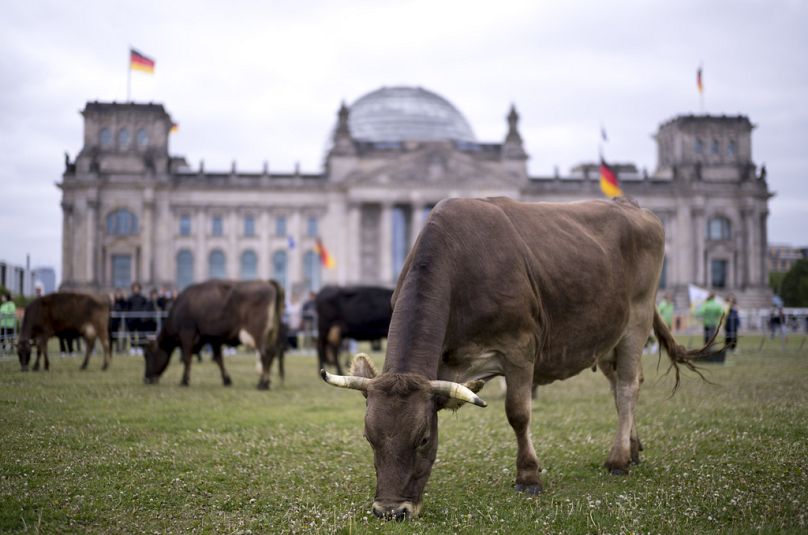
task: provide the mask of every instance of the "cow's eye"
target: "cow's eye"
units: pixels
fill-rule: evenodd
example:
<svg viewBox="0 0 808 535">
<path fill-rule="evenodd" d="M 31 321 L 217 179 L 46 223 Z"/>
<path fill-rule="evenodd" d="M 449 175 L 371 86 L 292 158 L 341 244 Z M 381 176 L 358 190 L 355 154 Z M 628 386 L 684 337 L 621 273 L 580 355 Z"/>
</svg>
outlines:
<svg viewBox="0 0 808 535">
<path fill-rule="evenodd" d="M 421 448 L 425 447 L 428 444 L 429 440 L 429 436 L 427 435 L 422 438 L 419 444 L 419 447 Z"/>
</svg>

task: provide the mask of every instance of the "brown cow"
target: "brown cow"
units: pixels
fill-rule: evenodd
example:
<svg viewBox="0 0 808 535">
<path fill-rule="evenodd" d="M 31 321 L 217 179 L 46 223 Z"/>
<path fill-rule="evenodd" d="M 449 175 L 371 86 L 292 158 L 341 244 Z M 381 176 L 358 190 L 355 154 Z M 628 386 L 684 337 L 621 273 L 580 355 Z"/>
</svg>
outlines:
<svg viewBox="0 0 808 535">
<path fill-rule="evenodd" d="M 704 349 L 689 352 L 676 342 L 656 312 L 654 301 L 664 257 L 664 229 L 656 215 L 625 199 L 570 203 L 522 203 L 503 198 L 487 199 L 454 199 L 442 201 L 431 213 L 402 269 L 393 299 L 394 307 L 383 372 L 377 375 L 367 357 L 357 356 L 350 376 L 334 376 L 322 371 L 323 378 L 333 385 L 361 390 L 367 398 L 365 434 L 374 451 L 377 484 L 373 512 L 380 517 L 400 519 L 417 515 L 437 451 L 437 410 L 469 402 L 482 407 L 487 405 L 475 394 L 489 378 L 504 376 L 507 386 L 505 409 L 517 441 L 516 489 L 531 494 L 541 492 L 540 469 L 530 436 L 531 387 L 568 378 L 597 365 L 610 381 L 618 412 L 618 431 L 605 465 L 613 474 L 625 474 L 631 462 L 639 462 L 640 443 L 633 418 L 642 376 L 641 353 L 652 327 L 676 370 L 677 386 L 680 363 L 694 369 L 689 360 L 710 353 Z"/>
<path fill-rule="evenodd" d="M 221 349 L 223 345 L 235 346 L 241 344 L 254 348 L 258 353 L 258 368 L 261 375 L 257 388 L 264 390 L 269 389 L 270 382 L 269 375 L 271 364 L 279 348 L 277 341 L 284 308 L 284 292 L 276 281 L 238 281 L 211 280 L 189 286 L 176 299 L 155 341 L 150 342 L 144 352 L 146 363 L 144 382 L 151 384 L 157 383 L 168 364 L 171 354 L 175 348 L 180 347 L 184 364 L 184 371 L 181 385 L 189 385 L 192 355 L 206 344 L 210 344 L 213 350 L 213 358 L 220 368 L 223 384 L 228 387 L 232 381 L 224 366 Z"/>
<path fill-rule="evenodd" d="M 66 292 L 57 292 L 35 299 L 25 309 L 18 346 L 18 355 L 22 371 L 27 371 L 31 353 L 31 340 L 37 345 L 37 357 L 32 369 L 38 372 L 40 363 L 40 357 L 44 355 L 44 369 L 49 370 L 49 360 L 47 350 L 48 339 L 54 336 L 77 333 L 84 338 L 86 350 L 81 369 L 86 369 L 96 338 L 100 339 L 104 352 L 103 371 L 108 368 L 111 358 L 108 334 L 108 326 L 110 307 L 106 299 L 85 294 Z"/>
</svg>

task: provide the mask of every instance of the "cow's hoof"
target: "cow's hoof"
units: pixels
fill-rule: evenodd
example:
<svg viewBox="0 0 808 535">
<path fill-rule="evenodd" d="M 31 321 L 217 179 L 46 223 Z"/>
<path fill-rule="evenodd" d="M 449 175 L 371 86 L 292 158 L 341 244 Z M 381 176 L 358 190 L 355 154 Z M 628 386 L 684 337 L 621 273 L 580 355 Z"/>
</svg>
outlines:
<svg viewBox="0 0 808 535">
<path fill-rule="evenodd" d="M 109 367 L 109 365 L 108 364 L 104 364 L 101 369 L 103 370 L 101 371 L 106 371 Z"/>
<path fill-rule="evenodd" d="M 617 468 L 616 467 L 610 469 L 610 473 L 611 475 L 620 476 L 624 476 L 628 475 L 628 471 L 627 469 Z"/>
<path fill-rule="evenodd" d="M 80 370 L 87 370 L 87 364 L 83 364 L 80 366 Z"/>
<path fill-rule="evenodd" d="M 22 372 L 28 372 L 29 370 L 28 366 L 22 366 L 21 369 Z"/>
<path fill-rule="evenodd" d="M 269 381 L 260 381 L 257 386 L 258 391 L 259 390 L 268 390 L 270 389 L 270 385 Z"/>
<path fill-rule="evenodd" d="M 180 386 L 187 387 L 189 386 L 189 381 L 185 380 L 182 380 L 180 384 Z"/>
<path fill-rule="evenodd" d="M 515 486 L 515 491 L 522 492 L 528 495 L 536 495 L 541 494 L 543 490 L 540 484 L 527 485 L 518 483 Z"/>
<path fill-rule="evenodd" d="M 37 372 L 39 371 L 39 367 L 38 366 L 34 366 L 32 369 L 33 372 Z"/>
<path fill-rule="evenodd" d="M 230 386 L 232 385 L 232 381 L 230 377 L 228 376 L 227 376 L 223 378 L 223 385 L 226 386 Z"/>
</svg>

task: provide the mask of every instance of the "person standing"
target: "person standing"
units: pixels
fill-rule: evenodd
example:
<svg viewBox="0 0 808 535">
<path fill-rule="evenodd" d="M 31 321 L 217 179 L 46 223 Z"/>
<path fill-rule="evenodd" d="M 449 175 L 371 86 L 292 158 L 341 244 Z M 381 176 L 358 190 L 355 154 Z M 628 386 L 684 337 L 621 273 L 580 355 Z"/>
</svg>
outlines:
<svg viewBox="0 0 808 535">
<path fill-rule="evenodd" d="M 722 307 L 715 299 L 715 293 L 710 292 L 705 302 L 700 305 L 696 313 L 697 317 L 702 319 L 704 327 L 704 343 L 709 342 L 715 334 L 724 311 Z"/>
<path fill-rule="evenodd" d="M 3 351 L 8 350 L 13 350 L 14 343 L 14 339 L 16 332 L 16 306 L 10 294 L 7 290 L 0 297 L 0 344 Z"/>
<path fill-rule="evenodd" d="M 132 314 L 132 317 L 128 318 L 126 322 L 127 329 L 130 333 L 130 354 L 135 354 L 142 355 L 142 346 L 146 339 L 142 340 L 142 327 L 144 322 L 143 313 L 149 311 L 149 303 L 146 297 L 141 294 L 142 288 L 138 281 L 131 284 L 131 293 L 127 301 L 127 311 Z"/>
<path fill-rule="evenodd" d="M 665 293 L 659 303 L 657 307 L 660 316 L 669 329 L 672 329 L 673 325 L 674 307 L 672 297 L 670 293 Z"/>
<path fill-rule="evenodd" d="M 739 314 L 737 307 L 737 303 L 734 297 L 730 297 L 728 300 L 728 305 L 727 316 L 725 326 L 725 340 L 727 347 L 730 351 L 736 351 L 738 339 L 738 332 L 740 324 Z"/>
</svg>

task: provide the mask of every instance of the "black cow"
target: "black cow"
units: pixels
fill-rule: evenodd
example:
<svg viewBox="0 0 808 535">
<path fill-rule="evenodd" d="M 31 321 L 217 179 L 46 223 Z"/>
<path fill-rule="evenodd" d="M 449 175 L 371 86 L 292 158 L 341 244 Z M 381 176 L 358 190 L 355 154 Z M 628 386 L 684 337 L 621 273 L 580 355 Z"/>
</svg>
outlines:
<svg viewBox="0 0 808 535">
<path fill-rule="evenodd" d="M 361 341 L 372 341 L 387 337 L 392 313 L 391 299 L 394 291 L 385 287 L 362 286 L 343 287 L 326 286 L 316 295 L 316 308 L 318 319 L 318 341 L 317 350 L 320 370 L 326 363 L 335 364 L 338 373 L 343 374 L 339 359 L 339 351 L 343 339 L 348 338 Z"/>
<path fill-rule="evenodd" d="M 214 361 L 219 365 L 224 386 L 231 385 L 231 379 L 224 367 L 221 349 L 223 345 L 235 346 L 242 344 L 256 349 L 259 357 L 258 368 L 261 374 L 257 388 L 264 390 L 269 389 L 269 375 L 271 364 L 278 351 L 277 339 L 284 308 L 284 291 L 276 281 L 237 281 L 211 280 L 187 287 L 177 298 L 156 340 L 149 343 L 145 351 L 146 367 L 144 380 L 147 384 L 156 383 L 167 366 L 172 352 L 177 347 L 181 348 L 184 365 L 184 372 L 181 384 L 187 386 L 189 382 L 192 354 L 199 351 L 205 344 L 211 344 Z"/>
</svg>

